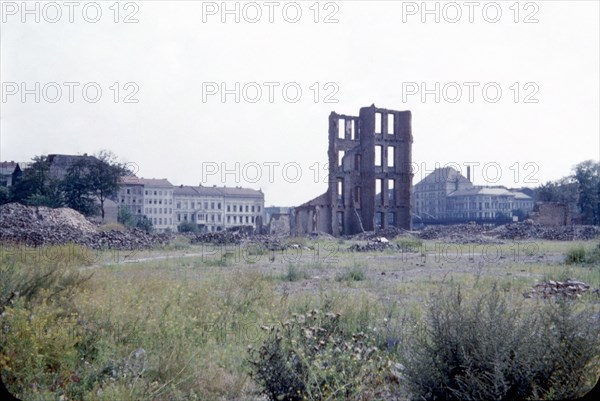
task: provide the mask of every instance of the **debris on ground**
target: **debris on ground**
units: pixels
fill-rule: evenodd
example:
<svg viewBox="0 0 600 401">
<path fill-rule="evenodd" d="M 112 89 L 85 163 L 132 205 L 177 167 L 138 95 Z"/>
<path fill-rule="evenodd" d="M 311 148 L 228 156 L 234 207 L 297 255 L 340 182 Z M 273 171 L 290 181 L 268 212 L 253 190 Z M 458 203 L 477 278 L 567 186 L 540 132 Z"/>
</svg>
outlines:
<svg viewBox="0 0 600 401">
<path fill-rule="evenodd" d="M 539 224 L 529 220 L 521 223 L 512 223 L 494 228 L 491 233 L 498 238 L 503 239 L 519 240 L 528 239 L 538 239 L 563 241 L 584 240 L 591 240 L 600 236 L 600 227 L 596 226 L 584 225 L 560 226 L 547 226 Z"/>
<path fill-rule="evenodd" d="M 468 243 L 482 244 L 503 243 L 492 236 L 488 235 L 484 226 L 475 224 L 459 224 L 457 225 L 443 225 L 427 226 L 416 234 L 418 238 L 426 240 L 440 240 L 447 243 L 465 244 Z"/>
<path fill-rule="evenodd" d="M 561 226 L 548 226 L 533 222 L 531 219 L 526 221 L 517 223 L 512 223 L 491 228 L 476 224 L 438 225 L 428 226 L 415 234 L 420 238 L 427 240 L 439 240 L 449 243 L 476 243 L 480 244 L 495 243 L 502 243 L 502 240 L 524 240 L 533 239 L 565 241 L 582 240 L 591 240 L 600 237 L 600 227 L 596 226 L 583 225 Z"/>
<path fill-rule="evenodd" d="M 534 285 L 532 289 L 522 295 L 526 298 L 540 297 L 543 298 L 559 297 L 570 298 L 577 298 L 590 290 L 590 286 L 584 282 L 570 279 L 563 281 L 557 281 L 551 280 Z M 594 292 L 598 292 L 597 288 Z"/>
<path fill-rule="evenodd" d="M 11 203 L 0 206 L 0 244 L 23 245 L 36 247 L 48 245 L 60 245 L 70 243 L 82 245 L 94 249 L 122 249 L 126 250 L 147 248 L 151 248 L 168 244 L 171 238 L 169 235 L 148 233 L 144 230 L 136 229 L 121 231 L 100 231 L 81 214 L 73 209 L 25 206 L 17 203 Z"/>
<path fill-rule="evenodd" d="M 363 240 L 373 240 L 377 238 L 384 237 L 391 240 L 398 236 L 403 235 L 407 233 L 407 231 L 399 228 L 393 227 L 387 227 L 389 228 L 374 230 L 376 231 L 368 231 L 351 236 L 347 236 L 346 239 Z"/>
</svg>

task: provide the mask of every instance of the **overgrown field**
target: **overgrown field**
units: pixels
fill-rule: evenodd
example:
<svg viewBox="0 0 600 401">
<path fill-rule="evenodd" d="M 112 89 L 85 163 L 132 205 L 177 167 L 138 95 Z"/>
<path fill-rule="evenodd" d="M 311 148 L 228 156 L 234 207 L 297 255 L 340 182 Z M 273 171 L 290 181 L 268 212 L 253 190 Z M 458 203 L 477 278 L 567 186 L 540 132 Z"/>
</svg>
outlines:
<svg viewBox="0 0 600 401">
<path fill-rule="evenodd" d="M 14 395 L 26 400 L 249 400 L 496 399 L 558 399 L 580 395 L 593 386 L 600 372 L 599 319 L 600 255 L 597 242 L 520 242 L 497 244 L 448 244 L 404 238 L 393 240 L 394 247 L 380 252 L 348 252 L 354 241 L 287 239 L 292 246 L 283 251 L 270 251 L 258 245 L 226 246 L 191 245 L 182 237 L 165 248 L 135 253 L 88 250 L 77 246 L 36 248 L 2 247 L 0 257 L 0 367 L 3 381 Z M 569 279 L 588 283 L 589 290 L 575 296 L 524 296 L 536 283 Z"/>
</svg>

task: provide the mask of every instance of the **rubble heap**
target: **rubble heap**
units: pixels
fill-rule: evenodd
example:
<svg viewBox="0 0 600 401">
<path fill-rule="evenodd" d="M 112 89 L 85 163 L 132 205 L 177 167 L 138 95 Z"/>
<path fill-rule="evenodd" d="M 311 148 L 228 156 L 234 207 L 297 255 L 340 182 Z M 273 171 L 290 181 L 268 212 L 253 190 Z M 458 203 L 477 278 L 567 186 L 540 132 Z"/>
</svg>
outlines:
<svg viewBox="0 0 600 401">
<path fill-rule="evenodd" d="M 346 237 L 349 239 L 360 240 L 372 240 L 380 237 L 384 237 L 388 239 L 393 239 L 398 236 L 406 234 L 407 231 L 394 227 L 388 227 L 388 228 L 376 230 L 377 231 L 368 231 L 351 236 Z"/>
<path fill-rule="evenodd" d="M 526 298 L 538 297 L 547 298 L 555 297 L 577 298 L 590 290 L 590 286 L 584 282 L 568 279 L 564 282 L 551 280 L 546 282 L 539 283 L 533 286 L 531 290 L 523 294 Z M 593 291 L 597 293 L 598 289 Z"/>
<path fill-rule="evenodd" d="M 459 244 L 472 243 L 482 244 L 495 243 L 502 243 L 488 234 L 482 225 L 472 224 L 460 224 L 458 225 L 450 225 L 446 226 L 442 225 L 436 226 L 428 226 L 416 234 L 419 238 L 429 240 L 441 240 L 448 243 L 455 243 Z"/>
<path fill-rule="evenodd" d="M 15 203 L 11 203 L 0 206 L 0 244 L 17 244 L 37 247 L 47 245 L 57 245 L 69 243 L 75 243 L 95 249 L 131 249 L 150 248 L 167 244 L 170 240 L 169 236 L 161 234 L 151 234 L 138 229 L 123 231 L 100 231 L 82 215 L 73 209 L 65 208 L 31 207 Z"/>
<path fill-rule="evenodd" d="M 497 227 L 492 230 L 493 235 L 502 239 L 538 239 L 566 241 L 579 240 L 589 240 L 597 238 L 600 234 L 600 227 L 594 226 L 547 226 L 535 223 L 529 219 L 522 223 L 513 223 Z"/>
<path fill-rule="evenodd" d="M 355 252 L 366 252 L 392 250 L 402 252 L 416 252 L 416 250 L 409 247 L 403 246 L 400 244 L 394 244 L 390 243 L 388 239 L 384 237 L 376 237 L 371 240 L 366 241 L 366 243 L 355 243 L 348 248 L 348 251 Z"/>
</svg>

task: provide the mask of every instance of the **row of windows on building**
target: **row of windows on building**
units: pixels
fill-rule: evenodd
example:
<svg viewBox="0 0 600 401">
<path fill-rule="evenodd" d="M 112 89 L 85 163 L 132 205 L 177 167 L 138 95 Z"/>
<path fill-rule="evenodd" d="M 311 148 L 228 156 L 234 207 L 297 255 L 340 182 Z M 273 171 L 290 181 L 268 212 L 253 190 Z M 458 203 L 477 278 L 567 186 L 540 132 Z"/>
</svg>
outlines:
<svg viewBox="0 0 600 401">
<path fill-rule="evenodd" d="M 163 199 L 150 199 L 146 198 L 145 204 L 163 205 Z M 136 204 L 137 202 L 137 198 L 133 197 L 128 197 L 126 198 L 122 197 L 121 199 L 121 203 L 123 203 L 127 202 L 127 204 Z M 164 198 L 164 204 L 166 205 L 167 203 L 171 205 L 172 203 L 172 199 L 168 199 L 168 203 L 166 198 L 165 200 Z M 139 203 L 143 203 L 142 202 L 141 198 Z"/>
<path fill-rule="evenodd" d="M 188 201 L 180 201 L 176 203 L 176 209 L 193 210 L 204 206 L 204 210 L 221 210 L 222 206 L 221 202 L 200 202 L 190 201 L 188 204 Z M 229 212 L 234 211 L 232 212 L 249 213 L 261 212 L 261 205 L 232 205 L 228 204 L 226 207 L 226 211 Z"/>
<path fill-rule="evenodd" d="M 384 114 L 380 112 L 375 112 L 375 127 L 374 134 L 383 134 L 384 132 L 389 135 L 395 135 L 395 115 L 390 113 Z M 348 133 L 351 140 L 358 140 L 360 137 L 360 120 L 358 120 L 359 124 L 357 128 L 356 120 L 341 118 L 338 121 L 338 139 L 346 139 L 346 133 Z"/>
<path fill-rule="evenodd" d="M 158 225 L 172 225 L 172 218 L 160 217 L 152 217 L 150 219 L 155 226 Z"/>
<path fill-rule="evenodd" d="M 387 192 L 388 203 L 392 204 L 396 201 L 395 180 L 393 179 L 386 179 L 387 183 L 386 188 L 383 187 L 384 179 L 376 179 L 376 186 L 375 190 L 376 196 L 375 203 L 381 205 L 384 203 L 385 193 Z M 339 203 L 343 204 L 345 203 L 344 196 L 344 178 L 339 178 L 337 182 L 337 199 Z M 355 186 L 353 190 L 354 203 L 358 204 L 360 203 L 362 188 L 361 186 Z"/>
<path fill-rule="evenodd" d="M 150 190 L 146 189 L 145 191 L 144 189 L 144 195 L 149 196 L 153 195 L 156 196 L 170 196 L 172 195 L 172 191 L 168 190 Z M 141 195 L 143 191 L 139 188 L 126 188 L 126 194 L 129 195 L 134 194 Z"/>
<path fill-rule="evenodd" d="M 222 223 L 222 218 L 221 214 L 197 214 L 177 213 L 177 222 L 183 222 L 187 221 L 198 222 L 202 222 L 209 221 L 213 223 Z M 254 224 L 256 220 L 256 216 L 250 216 L 226 215 L 226 222 L 229 224 Z"/>
<path fill-rule="evenodd" d="M 376 212 L 374 222 L 376 228 L 383 228 L 384 217 L 387 217 L 387 226 L 396 226 L 396 212 L 390 212 L 387 213 L 383 212 Z M 338 225 L 343 228 L 344 220 L 344 212 L 340 210 L 337 214 Z"/>
<path fill-rule="evenodd" d="M 375 145 L 375 149 L 374 164 L 375 167 L 382 167 L 385 159 L 385 163 L 386 167 L 391 168 L 395 168 L 395 155 L 396 151 L 395 146 L 389 146 Z M 354 169 L 359 172 L 361 163 L 361 154 L 355 154 L 354 159 Z M 338 158 L 337 162 L 339 168 L 343 166 L 343 159 L 345 155 L 345 150 L 338 150 Z M 384 148 L 386 153 L 384 159 Z"/>
<path fill-rule="evenodd" d="M 158 208 L 145 208 L 145 213 L 146 215 L 155 214 L 172 214 L 172 208 L 165 208 L 160 207 Z"/>
</svg>

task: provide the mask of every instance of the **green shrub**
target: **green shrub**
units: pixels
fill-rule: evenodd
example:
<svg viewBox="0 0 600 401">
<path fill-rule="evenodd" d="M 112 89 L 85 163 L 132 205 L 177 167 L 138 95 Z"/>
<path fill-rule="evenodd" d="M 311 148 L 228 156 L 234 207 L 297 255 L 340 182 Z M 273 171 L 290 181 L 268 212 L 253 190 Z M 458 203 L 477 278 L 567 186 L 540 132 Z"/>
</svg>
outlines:
<svg viewBox="0 0 600 401">
<path fill-rule="evenodd" d="M 600 244 L 592 249 L 586 249 L 583 245 L 579 245 L 568 250 L 565 256 L 565 264 L 596 264 L 600 263 Z"/>
<path fill-rule="evenodd" d="M 285 281 L 294 282 L 299 281 L 304 279 L 308 279 L 312 276 L 304 269 L 296 264 L 290 263 L 289 262 L 286 273 L 282 276 L 282 280 Z"/>
<path fill-rule="evenodd" d="M 350 282 L 355 281 L 362 281 L 366 279 L 366 269 L 360 265 L 355 264 L 351 267 L 346 269 L 342 272 L 336 275 L 336 281 L 348 281 Z"/>
<path fill-rule="evenodd" d="M 600 353 L 598 338 L 598 322 L 593 320 L 588 312 L 575 313 L 576 305 L 570 301 L 564 300 L 538 305 L 528 311 L 522 306 L 510 304 L 502 298 L 499 290 L 494 287 L 491 291 L 471 300 L 463 300 L 459 288 L 441 292 L 433 300 L 428 311 L 428 320 L 404 347 L 405 369 L 404 374 L 415 397 L 430 400 L 517 400 L 551 398 L 571 398 L 578 395 L 595 380 L 593 366 L 598 360 Z"/>
<path fill-rule="evenodd" d="M 313 309 L 305 315 L 294 315 L 294 319 L 284 322 L 280 327 L 270 327 L 268 339 L 257 348 L 249 347 L 249 357 L 248 361 L 251 376 L 261 387 L 270 400 L 335 400 L 372 399 L 373 393 L 366 394 L 377 386 L 382 387 L 385 380 L 384 369 L 386 362 L 381 353 L 375 346 L 371 334 L 366 331 L 352 332 L 346 330 L 338 314 L 321 312 Z"/>
<path fill-rule="evenodd" d="M 421 249 L 423 245 L 423 240 L 410 236 L 397 237 L 393 242 L 403 251 L 406 252 L 415 252 Z"/>
<path fill-rule="evenodd" d="M 186 232 L 190 232 L 194 233 L 198 232 L 198 228 L 197 224 L 194 223 L 189 221 L 182 221 L 178 226 L 178 232 L 184 233 Z"/>
</svg>

